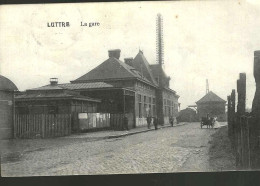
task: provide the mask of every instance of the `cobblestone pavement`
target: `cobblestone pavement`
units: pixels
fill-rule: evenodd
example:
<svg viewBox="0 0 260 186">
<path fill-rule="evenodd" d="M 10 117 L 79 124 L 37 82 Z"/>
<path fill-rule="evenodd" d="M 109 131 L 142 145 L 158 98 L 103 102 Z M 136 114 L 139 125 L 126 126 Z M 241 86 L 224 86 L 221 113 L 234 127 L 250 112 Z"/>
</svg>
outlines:
<svg viewBox="0 0 260 186">
<path fill-rule="evenodd" d="M 200 123 L 192 123 L 176 127 L 160 129 L 160 130 L 147 132 L 125 137 L 88 142 L 80 141 L 79 142 L 48 149 L 40 149 L 22 155 L 17 161 L 3 162 L 1 165 L 2 176 L 36 176 L 59 175 L 105 174 L 132 173 L 172 172 L 183 171 L 209 171 L 214 170 L 214 167 L 209 167 L 209 160 L 208 153 L 210 136 L 219 129 L 200 129 Z"/>
</svg>

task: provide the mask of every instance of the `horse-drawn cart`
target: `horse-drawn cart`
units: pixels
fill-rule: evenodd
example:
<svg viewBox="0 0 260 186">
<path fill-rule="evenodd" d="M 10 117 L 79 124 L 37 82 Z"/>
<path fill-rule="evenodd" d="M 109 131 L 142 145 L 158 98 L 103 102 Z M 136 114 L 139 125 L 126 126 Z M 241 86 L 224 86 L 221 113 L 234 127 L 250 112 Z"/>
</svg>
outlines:
<svg viewBox="0 0 260 186">
<path fill-rule="evenodd" d="M 215 118 L 211 117 L 210 118 L 206 117 L 202 117 L 201 120 L 201 128 L 206 125 L 208 129 L 209 128 L 213 128 L 215 123 Z"/>
</svg>

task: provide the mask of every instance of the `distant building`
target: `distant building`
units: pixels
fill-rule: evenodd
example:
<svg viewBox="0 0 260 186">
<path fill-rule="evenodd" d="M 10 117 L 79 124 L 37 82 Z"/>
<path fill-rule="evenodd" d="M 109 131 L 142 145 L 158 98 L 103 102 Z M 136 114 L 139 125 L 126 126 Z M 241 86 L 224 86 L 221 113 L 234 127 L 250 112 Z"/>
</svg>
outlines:
<svg viewBox="0 0 260 186">
<path fill-rule="evenodd" d="M 18 90 L 15 84 L 8 79 L 3 76 L 0 75 L 0 139 L 6 139 L 13 138 L 14 122 L 14 92 Z"/>
<path fill-rule="evenodd" d="M 188 108 L 190 107 L 187 108 L 180 111 L 178 116 L 177 118 L 178 122 L 194 122 L 199 121 L 199 119 L 196 112 L 196 109 L 192 108 Z"/>
<path fill-rule="evenodd" d="M 217 120 L 220 121 L 226 121 L 226 113 L 225 111 L 226 101 L 221 98 L 211 91 L 209 91 L 206 95 L 196 102 L 197 106 L 198 116 L 199 118 L 204 117 L 206 117 L 208 113 L 210 117 L 217 117 Z"/>
</svg>

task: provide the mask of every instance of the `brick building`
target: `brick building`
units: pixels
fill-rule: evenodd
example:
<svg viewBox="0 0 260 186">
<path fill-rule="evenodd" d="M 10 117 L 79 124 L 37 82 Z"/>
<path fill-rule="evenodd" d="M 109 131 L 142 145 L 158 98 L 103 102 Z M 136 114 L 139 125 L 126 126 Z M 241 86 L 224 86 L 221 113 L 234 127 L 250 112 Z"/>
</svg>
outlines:
<svg viewBox="0 0 260 186">
<path fill-rule="evenodd" d="M 158 117 L 161 124 L 169 122 L 169 116 L 176 118 L 178 111 L 178 96 L 175 91 L 169 88 L 170 77 L 166 76 L 160 64 L 150 65 L 146 59 L 142 51 L 141 51 L 133 58 L 126 58 L 123 63 L 119 58 L 121 50 L 117 49 L 115 50 L 108 50 L 109 58 L 92 70 L 84 75 L 73 81 L 71 81 L 71 84 L 101 82 L 106 83 L 112 86 L 109 88 L 92 91 L 85 89 L 80 90 L 81 94 L 101 99 L 101 103 L 99 109 L 101 112 L 127 113 L 130 118 L 131 127 L 146 125 L 146 118 L 149 114 L 154 117 Z"/>
<path fill-rule="evenodd" d="M 208 113 L 210 117 L 217 117 L 217 120 L 220 121 L 226 121 L 226 113 L 225 111 L 226 101 L 221 98 L 211 91 L 210 92 L 206 94 L 206 95 L 196 102 L 197 106 L 198 116 L 199 118 L 204 117 L 206 117 Z"/>
</svg>

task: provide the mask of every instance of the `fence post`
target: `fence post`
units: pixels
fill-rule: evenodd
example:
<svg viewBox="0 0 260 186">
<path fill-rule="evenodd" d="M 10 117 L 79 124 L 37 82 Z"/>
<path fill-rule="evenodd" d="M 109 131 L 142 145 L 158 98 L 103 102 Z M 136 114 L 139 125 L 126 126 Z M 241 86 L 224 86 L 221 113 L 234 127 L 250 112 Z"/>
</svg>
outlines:
<svg viewBox="0 0 260 186">
<path fill-rule="evenodd" d="M 253 154 L 251 161 L 255 163 L 251 165 L 255 167 L 256 168 L 260 168 L 260 51 L 254 51 L 254 76 L 256 85 L 256 89 L 253 101 L 252 108 L 252 117 L 253 115 L 254 119 L 252 119 L 252 125 L 254 126 L 252 132 L 254 136 L 252 137 L 255 139 L 253 144 L 252 145 L 251 153 Z"/>
<path fill-rule="evenodd" d="M 260 117 L 259 114 L 260 116 L 260 51 L 255 51 L 254 54 L 254 76 L 256 85 L 256 89 L 253 101 L 252 108 L 252 114 L 258 118 L 258 122 Z"/>
<path fill-rule="evenodd" d="M 230 107 L 231 112 L 230 113 L 231 125 L 233 137 L 235 137 L 234 135 L 236 131 L 234 130 L 236 130 L 235 121 L 235 99 L 236 101 L 235 94 L 235 89 L 232 89 L 231 96 L 231 101 L 230 99 L 231 105 L 231 109 Z"/>
<path fill-rule="evenodd" d="M 45 116 L 43 113 L 41 116 L 41 132 L 42 138 L 45 138 Z"/>
<path fill-rule="evenodd" d="M 231 105 L 231 97 L 229 96 L 227 96 L 228 104 L 227 120 L 228 122 L 228 133 L 229 137 L 230 137 L 232 133 L 232 129 L 230 119 Z"/>
<path fill-rule="evenodd" d="M 71 114 L 69 114 L 69 124 L 68 122 L 69 126 L 69 131 L 68 133 L 70 136 L 71 132 Z"/>
<path fill-rule="evenodd" d="M 237 112 L 239 116 L 241 116 L 245 114 L 245 110 L 246 98 L 246 74 L 244 73 L 240 73 L 239 80 L 237 80 L 237 87 L 238 97 Z"/>
</svg>

